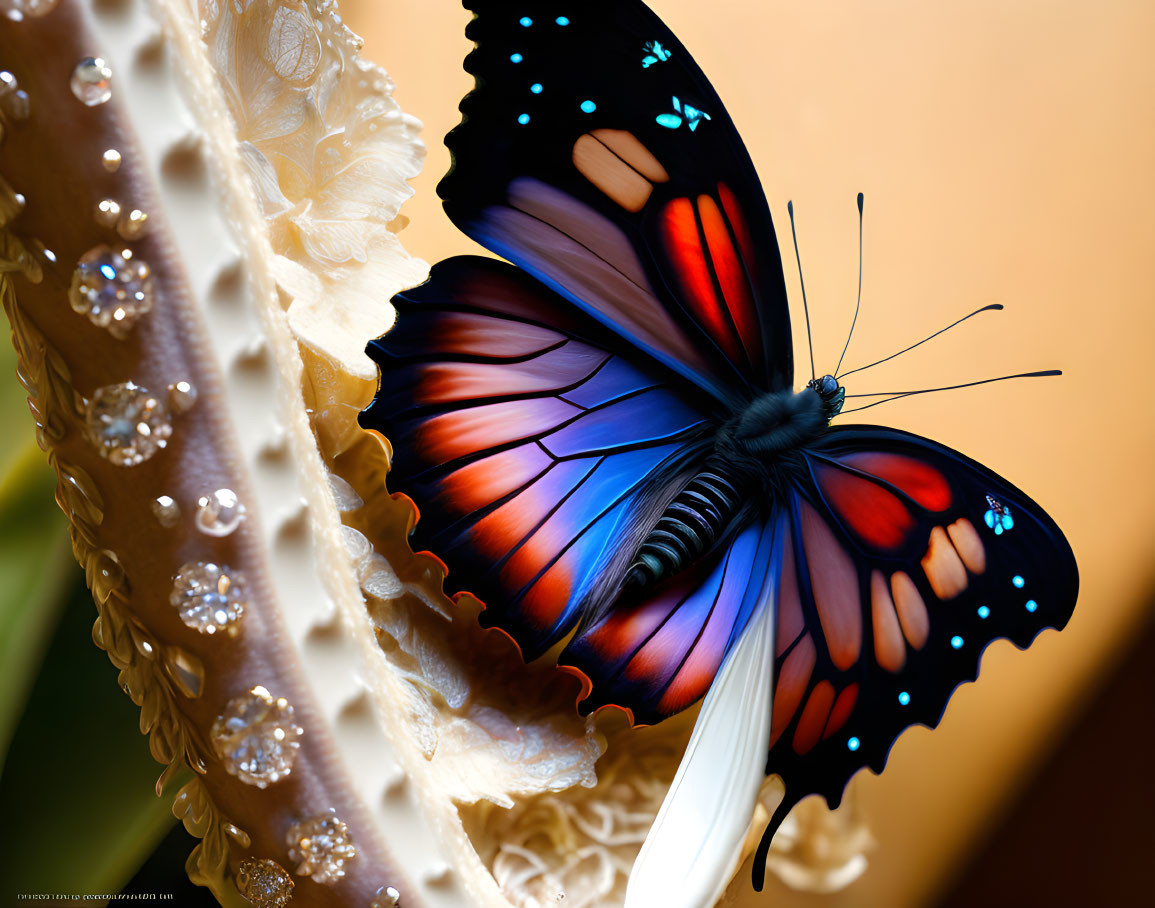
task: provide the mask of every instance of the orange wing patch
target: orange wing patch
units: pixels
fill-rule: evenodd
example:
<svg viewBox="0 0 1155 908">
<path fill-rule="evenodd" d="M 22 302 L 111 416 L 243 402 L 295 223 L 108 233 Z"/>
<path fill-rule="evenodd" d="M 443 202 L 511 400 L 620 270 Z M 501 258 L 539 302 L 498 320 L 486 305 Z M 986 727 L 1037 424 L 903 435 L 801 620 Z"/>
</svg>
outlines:
<svg viewBox="0 0 1155 908">
<path fill-rule="evenodd" d="M 903 633 L 907 640 L 914 649 L 919 650 L 926 642 L 929 635 L 929 617 L 925 604 L 912 579 L 905 572 L 899 571 L 891 575 L 891 592 Z"/>
<path fill-rule="evenodd" d="M 964 591 L 968 584 L 967 572 L 958 554 L 951 543 L 945 530 L 940 526 L 935 526 L 931 532 L 927 552 L 921 561 L 921 565 L 936 596 L 941 600 L 946 601 L 954 598 Z"/>
<path fill-rule="evenodd" d="M 824 679 L 814 687 L 796 727 L 792 743 L 794 749 L 800 756 L 808 753 L 821 739 L 835 700 L 835 691 L 832 683 Z"/>
<path fill-rule="evenodd" d="M 601 129 L 580 136 L 574 144 L 572 156 L 575 167 L 604 194 L 626 210 L 636 212 L 643 208 L 653 190 L 653 183 L 668 181 L 669 175 L 651 152 L 631 133 L 620 130 Z"/>
<path fill-rule="evenodd" d="M 773 700 L 770 739 L 769 743 L 772 747 L 789 724 L 799 706 L 806 691 L 816 660 L 816 647 L 811 637 L 807 634 L 786 658 L 779 673 Z"/>
<path fill-rule="evenodd" d="M 851 558 L 834 537 L 825 521 L 820 518 L 809 505 L 802 504 L 800 508 L 802 534 L 805 546 L 813 594 L 823 632 L 831 659 L 837 669 L 848 670 L 859 658 L 862 636 L 862 616 L 858 588 L 858 578 Z"/>
<path fill-rule="evenodd" d="M 831 711 L 822 736 L 824 740 L 838 732 L 845 724 L 849 718 L 857 701 L 858 687 L 857 683 L 852 683 L 840 692 Z"/>
<path fill-rule="evenodd" d="M 896 673 L 902 669 L 906 660 L 906 649 L 895 607 L 886 579 L 880 571 L 874 570 L 871 577 L 872 621 L 876 662 L 885 670 Z"/>
<path fill-rule="evenodd" d="M 631 133 L 625 130 L 599 129 L 590 134 L 638 172 L 654 183 L 668 182 L 669 175 L 654 155 Z"/>
<path fill-rule="evenodd" d="M 980 575 L 986 570 L 985 549 L 977 531 L 971 522 L 965 518 L 960 518 L 947 528 L 950 539 L 966 567 L 973 574 Z"/>
</svg>

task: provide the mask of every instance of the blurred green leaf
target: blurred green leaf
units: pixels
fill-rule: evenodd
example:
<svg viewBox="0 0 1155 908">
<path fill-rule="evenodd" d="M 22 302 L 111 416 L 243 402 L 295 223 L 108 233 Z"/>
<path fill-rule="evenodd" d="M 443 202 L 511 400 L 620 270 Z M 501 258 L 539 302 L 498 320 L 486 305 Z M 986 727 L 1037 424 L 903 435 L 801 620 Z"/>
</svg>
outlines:
<svg viewBox="0 0 1155 908">
<path fill-rule="evenodd" d="M 162 767 L 150 757 L 146 738 L 138 733 L 139 710 L 116 684 L 116 670 L 91 640 L 91 628 L 96 613 L 89 593 L 79 581 L 74 584 L 61 621 L 13 739 L 0 785 L 0 816 L 4 817 L 5 843 L 0 853 L 0 895 L 22 892 L 53 892 L 87 894 L 118 892 L 144 862 L 174 823 L 170 796 L 185 779 L 180 776 L 162 798 L 153 789 Z"/>
<path fill-rule="evenodd" d="M 81 571 L 71 556 L 67 522 L 54 501 L 55 475 L 36 446 L 24 390 L 15 376 L 15 356 L 9 344 L 0 343 L 0 456 L 0 767 L 0 815 L 3 819 L 4 847 L 0 849 L 0 904 L 11 904 L 17 892 L 116 893 L 135 873 L 175 821 L 171 813 L 171 794 L 157 798 L 153 787 L 162 767 L 150 757 L 147 741 L 138 731 L 139 710 L 117 687 L 117 671 L 93 644 L 90 633 L 96 612 Z"/>
<path fill-rule="evenodd" d="M 0 476 L 6 476 L 17 462 L 26 456 L 27 450 L 33 443 L 34 423 L 28 408 L 27 393 L 16 374 L 16 354 L 6 334 L 0 341 L 0 425 L 7 430 L 0 434 Z M 6 325 L 6 321 L 0 321 L 0 325 Z"/>
<path fill-rule="evenodd" d="M 16 354 L 10 343 L 0 342 L 0 424 L 6 428 L 0 435 L 0 764 L 2 768 L 13 727 L 19 716 L 60 613 L 69 578 L 80 572 L 69 555 L 67 521 L 54 502 L 55 476 L 34 441 L 34 422 L 28 410 L 27 392 L 16 377 Z"/>
<path fill-rule="evenodd" d="M 67 521 L 54 502 L 55 476 L 34 444 L 29 443 L 28 451 L 0 481 L 0 764 L 2 768 L 13 727 L 19 717 L 58 618 L 70 584 L 82 575 L 71 555 Z"/>
</svg>

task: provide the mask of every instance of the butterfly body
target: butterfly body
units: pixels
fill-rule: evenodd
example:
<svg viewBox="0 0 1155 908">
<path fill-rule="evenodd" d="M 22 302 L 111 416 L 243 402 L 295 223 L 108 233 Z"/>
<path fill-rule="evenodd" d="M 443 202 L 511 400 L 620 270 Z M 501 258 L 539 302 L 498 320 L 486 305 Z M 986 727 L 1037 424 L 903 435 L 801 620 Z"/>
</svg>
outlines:
<svg viewBox="0 0 1155 908">
<path fill-rule="evenodd" d="M 710 549 L 727 531 L 750 500 L 770 501 L 788 485 L 786 477 L 795 461 L 790 455 L 820 437 L 841 407 L 844 390 L 831 375 L 812 381 L 800 391 L 772 391 L 757 396 L 717 429 L 714 452 L 670 504 L 642 545 L 622 585 L 632 593 L 639 593 L 663 578 L 677 574 Z"/>
<path fill-rule="evenodd" d="M 795 392 L 789 312 L 776 233 L 752 162 L 717 95 L 678 39 L 640 2 L 538 0 L 530 17 L 515 0 L 466 0 L 476 14 L 466 33 L 478 43 L 465 64 L 479 84 L 462 102 L 463 122 L 447 137 L 455 165 L 439 187 L 448 214 L 463 231 L 510 262 L 463 255 L 435 264 L 426 284 L 396 296 L 397 325 L 368 349 L 381 368 L 380 391 L 360 420 L 394 443 L 391 482 L 421 505 L 412 543 L 436 553 L 448 567 L 447 590 L 472 593 L 485 607 L 480 620 L 509 634 L 531 660 L 566 640 L 557 661 L 583 681 L 581 710 L 618 706 L 639 723 L 655 723 L 706 697 L 707 736 L 735 741 L 733 763 L 734 791 L 756 790 L 765 772 L 782 775 L 787 793 L 770 832 L 793 803 L 814 792 L 836 805 L 849 778 L 863 766 L 881 772 L 896 737 L 911 724 L 937 725 L 956 685 L 976 677 L 983 649 L 1002 636 L 1025 648 L 1044 627 L 1063 628 L 1074 607 L 1079 582 L 1074 556 L 1054 521 L 1025 494 L 984 466 L 932 440 L 876 425 L 836 425 L 846 390 L 829 374 Z M 750 814 L 714 843 L 724 864 L 745 835 Z M 764 686 L 768 698 L 750 714 L 720 703 Z"/>
</svg>

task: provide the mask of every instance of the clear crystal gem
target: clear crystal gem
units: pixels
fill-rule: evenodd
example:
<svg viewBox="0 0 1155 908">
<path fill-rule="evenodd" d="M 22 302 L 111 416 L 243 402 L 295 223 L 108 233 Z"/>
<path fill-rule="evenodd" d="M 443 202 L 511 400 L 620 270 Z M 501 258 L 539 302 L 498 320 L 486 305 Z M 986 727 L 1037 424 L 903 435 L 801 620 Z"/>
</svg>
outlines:
<svg viewBox="0 0 1155 908">
<path fill-rule="evenodd" d="M 77 64 L 70 79 L 70 87 L 75 97 L 87 106 L 96 106 L 107 102 L 111 97 L 111 84 L 112 72 L 105 61 L 98 57 L 86 57 Z"/>
<path fill-rule="evenodd" d="M 345 865 L 356 857 L 357 850 L 351 839 L 346 824 L 331 811 L 290 826 L 287 834 L 288 856 L 298 864 L 294 872 L 299 876 L 309 876 L 315 882 L 323 884 L 333 883 L 345 876 Z"/>
<path fill-rule="evenodd" d="M 131 249 L 114 250 L 104 244 L 90 250 L 81 257 L 74 272 L 69 293 L 70 303 L 75 312 L 86 315 L 97 326 L 108 328 L 115 336 L 123 338 L 133 323 L 151 309 L 154 301 L 154 284 L 148 263 L 134 256 Z M 119 205 L 110 199 L 100 204 L 109 203 L 109 215 L 114 223 L 119 213 Z M 97 211 L 98 221 L 102 215 L 99 205 Z"/>
<path fill-rule="evenodd" d="M 105 198 L 97 203 L 94 215 L 95 219 L 100 226 L 110 227 L 114 227 L 116 224 L 121 212 L 121 208 L 119 204 L 115 199 Z"/>
<path fill-rule="evenodd" d="M 0 111 L 12 120 L 26 120 L 30 113 L 30 99 L 27 93 L 19 87 L 18 81 L 10 71 L 0 71 Z"/>
<path fill-rule="evenodd" d="M 190 381 L 179 381 L 169 386 L 169 404 L 175 412 L 182 413 L 187 411 L 195 404 L 197 397 L 196 387 Z"/>
<path fill-rule="evenodd" d="M 155 498 L 151 504 L 152 511 L 158 522 L 165 528 L 171 528 L 179 522 L 181 514 L 180 507 L 171 496 L 162 495 Z"/>
<path fill-rule="evenodd" d="M 294 710 L 285 698 L 274 698 L 265 687 L 258 686 L 231 700 L 211 728 L 210 736 L 215 752 L 227 771 L 244 782 L 262 789 L 289 775 L 298 751 L 303 730 L 294 722 Z"/>
<path fill-rule="evenodd" d="M 383 886 L 377 891 L 375 899 L 371 904 L 370 908 L 399 908 L 400 904 L 400 893 L 395 887 L 389 886 Z"/>
<path fill-rule="evenodd" d="M 244 575 L 226 566 L 207 562 L 190 562 L 182 566 L 174 578 L 170 602 L 178 611 L 182 621 L 188 626 L 208 636 L 222 631 L 231 637 L 237 634 L 248 600 Z"/>
<path fill-rule="evenodd" d="M 223 537 L 232 533 L 240 524 L 246 513 L 244 505 L 240 503 L 236 493 L 229 489 L 219 489 L 209 495 L 199 497 L 195 520 L 196 528 L 209 536 Z"/>
<path fill-rule="evenodd" d="M 289 874 L 274 861 L 267 859 L 245 858 L 239 865 L 236 880 L 237 888 L 241 895 L 257 908 L 284 908 L 290 901 L 294 884 Z"/>
<path fill-rule="evenodd" d="M 59 0 L 0 0 L 0 9 L 6 17 L 13 21 L 21 21 L 26 18 L 34 18 L 46 15 L 58 6 Z"/>
<path fill-rule="evenodd" d="M 116 226 L 118 234 L 125 240 L 134 240 L 144 235 L 148 225 L 148 214 L 139 209 L 133 209 L 121 217 Z"/>
<path fill-rule="evenodd" d="M 87 406 L 87 427 L 89 438 L 103 456 L 118 466 L 134 466 L 150 458 L 165 445 L 172 432 L 171 419 L 166 405 L 148 390 L 131 382 L 98 388 Z"/>
</svg>

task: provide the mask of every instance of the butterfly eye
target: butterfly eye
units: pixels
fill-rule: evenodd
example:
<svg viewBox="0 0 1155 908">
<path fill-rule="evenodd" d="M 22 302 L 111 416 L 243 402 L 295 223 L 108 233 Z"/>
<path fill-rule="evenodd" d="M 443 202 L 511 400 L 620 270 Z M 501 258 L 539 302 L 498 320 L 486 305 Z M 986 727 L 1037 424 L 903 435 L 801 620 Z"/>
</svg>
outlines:
<svg viewBox="0 0 1155 908">
<path fill-rule="evenodd" d="M 819 393 L 825 398 L 833 396 L 837 391 L 839 386 L 837 380 L 831 375 L 827 374 L 820 379 Z"/>
</svg>

